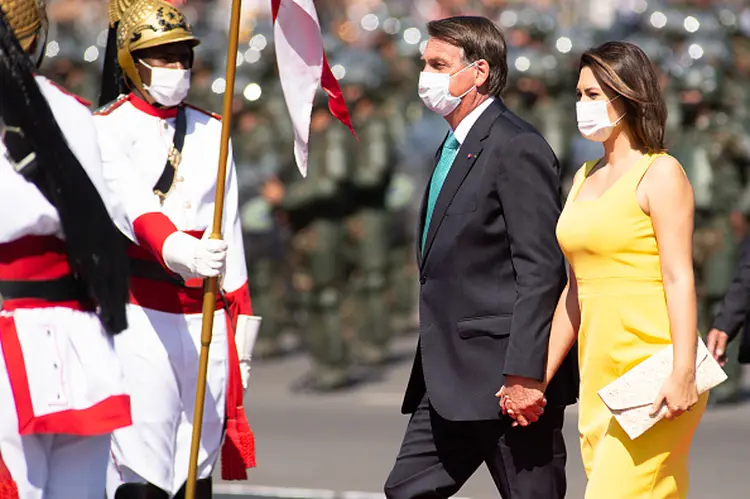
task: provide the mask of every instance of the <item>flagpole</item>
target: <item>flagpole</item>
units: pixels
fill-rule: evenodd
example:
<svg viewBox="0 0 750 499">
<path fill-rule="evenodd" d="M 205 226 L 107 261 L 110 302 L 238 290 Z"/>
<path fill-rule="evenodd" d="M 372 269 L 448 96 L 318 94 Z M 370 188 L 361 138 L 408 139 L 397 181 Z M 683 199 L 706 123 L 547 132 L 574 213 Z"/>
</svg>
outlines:
<svg viewBox="0 0 750 499">
<path fill-rule="evenodd" d="M 226 172 L 228 160 L 232 112 L 232 103 L 235 81 L 241 10 L 241 0 L 232 0 L 232 4 L 226 67 L 226 83 L 223 101 L 221 141 L 216 185 L 214 215 L 210 239 L 222 239 L 222 222 L 225 188 Z M 212 332 L 218 285 L 218 277 L 204 279 L 204 290 L 200 359 L 194 411 L 192 440 L 185 499 L 195 499 L 199 450 L 200 446 L 205 397 L 210 344 L 212 339 Z"/>
</svg>

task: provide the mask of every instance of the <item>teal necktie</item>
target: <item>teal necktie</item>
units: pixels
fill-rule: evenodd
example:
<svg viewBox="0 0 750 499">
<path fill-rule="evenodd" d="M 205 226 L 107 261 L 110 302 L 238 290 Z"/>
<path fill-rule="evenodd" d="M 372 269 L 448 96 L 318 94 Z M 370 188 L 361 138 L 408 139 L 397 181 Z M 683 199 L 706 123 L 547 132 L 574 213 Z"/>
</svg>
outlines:
<svg viewBox="0 0 750 499">
<path fill-rule="evenodd" d="M 460 144 L 451 131 L 444 143 L 441 152 L 440 159 L 432 175 L 430 186 L 423 230 L 421 247 L 423 252 L 425 248 L 426 241 L 431 219 L 438 196 L 458 151 Z"/>
</svg>

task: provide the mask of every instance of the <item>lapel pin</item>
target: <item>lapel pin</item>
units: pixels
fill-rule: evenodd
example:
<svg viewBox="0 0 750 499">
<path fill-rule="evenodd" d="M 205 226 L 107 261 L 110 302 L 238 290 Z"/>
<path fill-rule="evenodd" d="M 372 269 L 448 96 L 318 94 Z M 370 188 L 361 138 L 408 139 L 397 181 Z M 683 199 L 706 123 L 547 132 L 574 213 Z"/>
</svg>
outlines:
<svg viewBox="0 0 750 499">
<path fill-rule="evenodd" d="M 469 158 L 467 159 L 471 159 L 475 156 L 473 155 L 475 154 L 469 153 L 467 157 Z"/>
</svg>

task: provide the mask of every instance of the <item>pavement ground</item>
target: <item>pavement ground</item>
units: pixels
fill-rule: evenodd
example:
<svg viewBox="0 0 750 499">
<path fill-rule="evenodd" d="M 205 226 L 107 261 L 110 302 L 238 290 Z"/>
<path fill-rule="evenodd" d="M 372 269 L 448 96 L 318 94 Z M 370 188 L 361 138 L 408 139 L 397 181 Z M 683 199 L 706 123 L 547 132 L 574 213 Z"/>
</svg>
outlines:
<svg viewBox="0 0 750 499">
<path fill-rule="evenodd" d="M 250 422 L 256 436 L 258 467 L 249 471 L 247 482 L 215 483 L 215 497 L 223 499 L 281 497 L 319 499 L 383 499 L 382 486 L 393 464 L 408 418 L 398 413 L 416 342 L 416 335 L 399 338 L 395 343 L 395 361 L 379 376 L 340 392 L 324 395 L 298 393 L 291 388 L 307 371 L 309 364 L 304 354 L 294 353 L 280 359 L 255 362 L 245 404 Z M 750 403 L 707 411 L 695 438 L 691 455 L 691 487 L 689 499 L 744 499 L 748 498 L 747 475 L 750 470 Z M 574 405 L 566 411 L 565 433 L 569 456 L 567 470 L 569 499 L 583 498 L 585 478 L 580 458 L 576 425 L 577 409 Z M 487 470 L 481 467 L 459 493 L 459 497 L 475 499 L 499 497 Z"/>
</svg>

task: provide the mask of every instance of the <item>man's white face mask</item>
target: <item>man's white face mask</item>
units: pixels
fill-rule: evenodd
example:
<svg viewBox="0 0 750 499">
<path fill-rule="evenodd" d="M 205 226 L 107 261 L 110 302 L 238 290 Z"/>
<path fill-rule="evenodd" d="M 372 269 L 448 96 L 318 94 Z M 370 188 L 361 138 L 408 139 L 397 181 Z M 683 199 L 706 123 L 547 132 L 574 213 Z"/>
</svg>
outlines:
<svg viewBox="0 0 750 499">
<path fill-rule="evenodd" d="M 139 62 L 151 71 L 151 82 L 149 86 L 144 84 L 144 88 L 156 102 L 166 107 L 173 107 L 182 103 L 187 96 L 190 86 L 190 70 L 169 68 L 153 67 L 141 60 Z"/>
<path fill-rule="evenodd" d="M 463 97 L 476 88 L 475 85 L 460 96 L 455 96 L 451 94 L 449 87 L 451 79 L 462 72 L 476 65 L 475 61 L 452 75 L 443 73 L 421 72 L 418 85 L 419 96 L 427 108 L 443 116 L 447 116 L 457 108 Z"/>
</svg>

